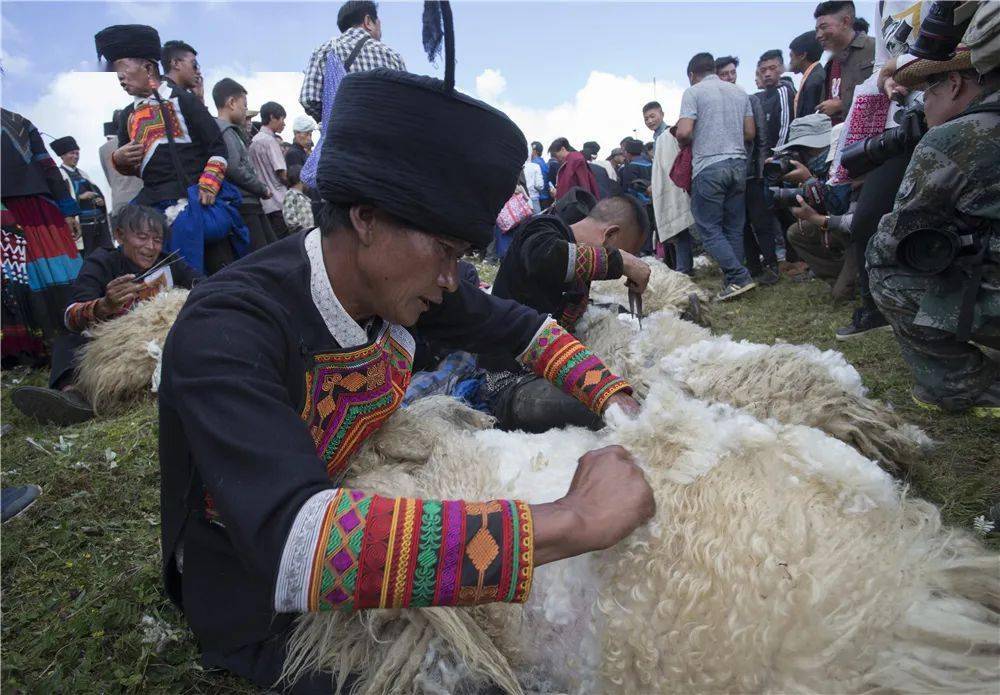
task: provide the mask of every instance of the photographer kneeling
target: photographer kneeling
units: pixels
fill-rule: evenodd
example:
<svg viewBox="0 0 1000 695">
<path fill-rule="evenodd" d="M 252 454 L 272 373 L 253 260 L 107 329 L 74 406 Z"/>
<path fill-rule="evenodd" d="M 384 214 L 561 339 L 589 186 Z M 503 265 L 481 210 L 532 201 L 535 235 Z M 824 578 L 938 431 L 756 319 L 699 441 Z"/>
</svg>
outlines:
<svg viewBox="0 0 1000 695">
<path fill-rule="evenodd" d="M 929 130 L 918 143 L 900 186 L 892 212 L 884 216 L 866 251 L 873 299 L 894 329 L 904 358 L 914 374 L 913 398 L 920 406 L 951 411 L 971 410 L 978 416 L 1000 416 L 1000 368 L 972 342 L 1000 349 L 1000 182 L 996 169 L 1000 156 L 1000 73 L 998 55 L 974 55 L 962 46 L 952 59 L 943 61 L 914 60 L 895 71 L 895 82 L 909 89 L 923 87 L 926 119 Z M 983 73 L 973 69 L 974 61 Z"/>
<path fill-rule="evenodd" d="M 823 114 L 811 114 L 795 120 L 791 124 L 788 143 L 774 150 L 779 154 L 764 164 L 764 173 L 775 208 L 789 209 L 798 220 L 787 229 L 787 240 L 816 276 L 834 284 L 834 296 L 840 300 L 853 296 L 855 268 L 846 251 L 849 245 L 849 216 L 832 214 L 846 211 L 845 200 L 849 187 L 830 188 L 826 183 L 829 169 L 829 155 L 831 144 L 831 119 Z"/>
</svg>

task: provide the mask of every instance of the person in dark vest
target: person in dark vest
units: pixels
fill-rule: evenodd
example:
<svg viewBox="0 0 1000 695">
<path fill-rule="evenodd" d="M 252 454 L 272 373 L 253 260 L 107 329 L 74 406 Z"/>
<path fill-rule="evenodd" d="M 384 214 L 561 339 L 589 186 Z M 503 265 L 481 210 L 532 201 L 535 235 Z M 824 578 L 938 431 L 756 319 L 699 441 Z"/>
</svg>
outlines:
<svg viewBox="0 0 1000 695">
<path fill-rule="evenodd" d="M 112 242 L 108 225 L 107 202 L 102 192 L 89 175 L 77 166 L 80 158 L 80 148 L 73 136 L 66 136 L 55 140 L 50 145 L 54 153 L 61 158 L 60 170 L 79 206 L 79 218 L 84 259 L 98 248 L 113 248 Z"/>
</svg>

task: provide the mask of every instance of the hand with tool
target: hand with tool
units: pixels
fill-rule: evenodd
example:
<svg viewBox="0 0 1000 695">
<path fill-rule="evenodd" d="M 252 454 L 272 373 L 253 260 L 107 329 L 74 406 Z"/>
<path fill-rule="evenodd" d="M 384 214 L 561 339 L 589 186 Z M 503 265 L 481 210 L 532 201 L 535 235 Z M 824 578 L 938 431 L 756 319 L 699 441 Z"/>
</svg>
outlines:
<svg viewBox="0 0 1000 695">
<path fill-rule="evenodd" d="M 97 319 L 106 320 L 115 317 L 131 304 L 137 298 L 142 285 L 135 282 L 135 274 L 126 274 L 109 281 L 104 296 L 96 307 Z"/>
<path fill-rule="evenodd" d="M 640 330 L 643 316 L 642 303 L 642 295 L 647 288 L 651 272 L 649 266 L 639 258 L 621 249 L 620 252 L 623 262 L 623 273 L 626 278 L 626 285 L 628 289 L 630 309 L 630 313 L 639 319 Z"/>
</svg>

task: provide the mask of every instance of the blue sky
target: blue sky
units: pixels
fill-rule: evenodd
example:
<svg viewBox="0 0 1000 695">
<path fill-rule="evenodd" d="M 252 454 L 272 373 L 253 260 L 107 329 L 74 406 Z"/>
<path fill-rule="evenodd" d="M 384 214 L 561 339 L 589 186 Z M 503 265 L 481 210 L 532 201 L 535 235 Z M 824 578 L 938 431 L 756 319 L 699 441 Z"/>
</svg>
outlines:
<svg viewBox="0 0 1000 695">
<path fill-rule="evenodd" d="M 570 98 L 594 69 L 650 81 L 655 77 L 683 80 L 685 63 L 694 52 L 707 49 L 717 55 L 731 53 L 751 62 L 767 48 L 786 49 L 790 38 L 812 27 L 812 2 L 749 3 L 472 2 L 459 0 L 453 3 L 457 38 L 457 82 L 471 92 L 477 75 L 487 68 L 501 69 L 506 80 L 506 98 L 541 108 Z M 155 24 L 164 40 L 182 37 L 197 48 L 202 65 L 238 66 L 244 71 L 301 71 L 312 49 L 336 33 L 337 2 L 21 2 L 5 0 L 0 7 L 4 22 L 2 41 L 6 62 L 13 64 L 3 79 L 4 98 L 20 104 L 39 97 L 47 81 L 62 71 L 92 67 L 94 56 L 93 34 L 108 24 L 138 22 Z M 420 49 L 420 2 L 383 2 L 380 6 L 385 41 L 401 52 L 411 71 L 440 75 L 441 69 L 428 63 Z M 859 15 L 874 17 L 874 2 L 859 3 Z"/>
</svg>

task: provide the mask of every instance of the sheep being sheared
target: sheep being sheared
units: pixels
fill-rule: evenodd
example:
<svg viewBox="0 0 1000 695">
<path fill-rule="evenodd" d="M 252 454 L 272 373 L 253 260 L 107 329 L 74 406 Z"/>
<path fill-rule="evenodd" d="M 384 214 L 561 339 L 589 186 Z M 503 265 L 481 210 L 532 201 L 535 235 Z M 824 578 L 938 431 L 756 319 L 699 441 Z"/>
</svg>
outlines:
<svg viewBox="0 0 1000 695">
<path fill-rule="evenodd" d="M 111 410 L 147 394 L 159 371 L 161 350 L 168 333 L 188 295 L 188 290 L 178 288 L 161 293 L 151 299 L 141 302 L 126 314 L 110 321 L 99 323 L 90 329 L 91 340 L 81 348 L 81 355 L 74 383 L 98 414 Z"/>
<path fill-rule="evenodd" d="M 686 275 L 672 270 L 656 258 L 647 256 L 641 259 L 650 266 L 650 279 L 643 297 L 643 311 L 648 314 L 666 310 L 670 310 L 677 314 L 696 313 L 696 317 L 687 316 L 699 323 L 708 324 L 707 308 L 710 301 L 710 294 Z M 591 299 L 596 302 L 628 306 L 627 289 L 622 279 L 595 281 L 591 283 Z"/>
<path fill-rule="evenodd" d="M 681 319 L 668 309 L 644 318 L 642 331 L 632 317 L 594 306 L 581 319 L 576 332 L 591 349 L 604 356 L 610 367 L 631 381 L 641 396 L 653 383 L 668 378 L 683 385 L 696 397 L 742 408 L 761 418 L 775 418 L 786 424 L 800 424 L 816 427 L 856 447 L 861 453 L 881 462 L 889 471 L 900 474 L 930 441 L 918 428 L 905 423 L 883 403 L 868 398 L 857 371 L 836 350 L 821 351 L 812 345 L 766 345 L 732 340 L 728 335 L 714 337 L 705 329 Z"/>
<path fill-rule="evenodd" d="M 653 520 L 613 548 L 537 568 L 529 601 L 524 606 L 494 605 L 465 610 L 435 609 L 314 614 L 301 617 L 289 651 L 288 675 L 317 669 L 359 674 L 364 692 L 410 689 L 427 692 L 453 692 L 491 681 L 506 689 L 572 692 L 792 692 L 801 691 L 994 692 L 1000 673 L 1000 559 L 963 531 L 944 528 L 934 505 L 909 497 L 884 471 L 850 447 L 813 428 L 761 420 L 728 406 L 706 404 L 666 382 L 653 384 L 637 420 L 618 417 L 601 433 L 572 429 L 537 435 L 470 429 L 468 418 L 449 436 L 440 436 L 462 407 L 439 398 L 426 399 L 395 415 L 369 445 L 388 452 L 409 445 L 431 453 L 424 466 L 412 459 L 387 468 L 371 468 L 352 481 L 353 486 L 393 495 L 406 488 L 427 497 L 477 499 L 513 496 L 536 504 L 564 495 L 579 457 L 587 450 L 614 443 L 625 445 L 639 460 L 656 495 L 657 510 Z M 421 424 L 432 421 L 427 438 L 419 443 Z"/>
</svg>

